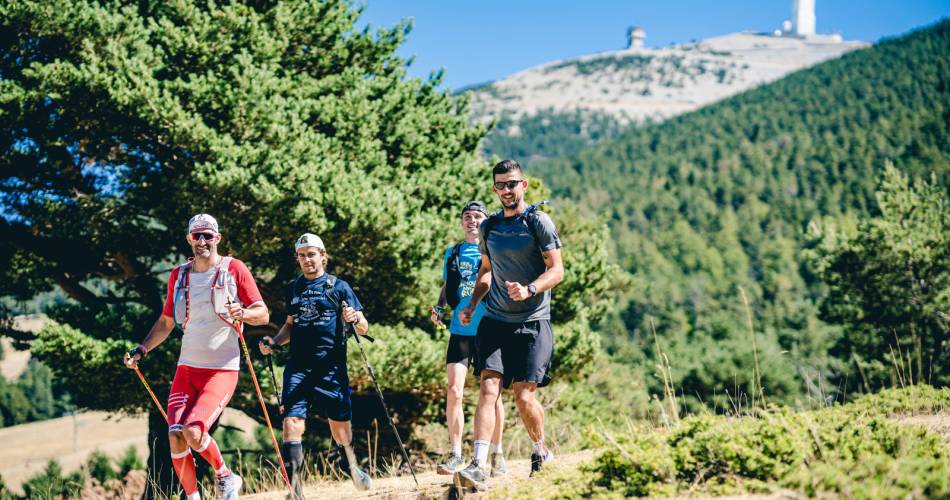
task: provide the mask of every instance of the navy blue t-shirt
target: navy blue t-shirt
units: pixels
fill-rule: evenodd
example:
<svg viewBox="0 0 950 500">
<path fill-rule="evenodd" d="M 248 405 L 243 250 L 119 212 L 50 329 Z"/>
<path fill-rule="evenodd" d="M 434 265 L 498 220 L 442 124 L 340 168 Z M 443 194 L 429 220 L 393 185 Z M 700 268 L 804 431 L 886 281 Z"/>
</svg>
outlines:
<svg viewBox="0 0 950 500">
<path fill-rule="evenodd" d="M 345 347 L 345 341 L 339 331 L 338 312 L 333 302 L 327 296 L 327 280 L 328 276 L 325 272 L 322 276 L 312 279 L 301 278 L 293 283 L 290 290 L 288 314 L 294 317 L 290 335 L 290 348 L 291 360 L 304 361 L 312 357 L 322 358 L 335 347 Z M 362 310 L 361 304 L 350 286 L 343 280 L 337 279 L 332 293 L 335 294 L 337 305 L 346 300 L 348 305 L 358 311 Z"/>
</svg>

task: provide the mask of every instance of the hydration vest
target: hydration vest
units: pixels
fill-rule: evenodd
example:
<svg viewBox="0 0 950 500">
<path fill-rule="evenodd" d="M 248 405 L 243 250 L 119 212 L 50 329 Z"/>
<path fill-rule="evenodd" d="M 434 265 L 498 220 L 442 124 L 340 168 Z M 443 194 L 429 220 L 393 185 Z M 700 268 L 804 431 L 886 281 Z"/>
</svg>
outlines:
<svg viewBox="0 0 950 500">
<path fill-rule="evenodd" d="M 230 321 L 227 306 L 232 297 L 229 289 L 229 285 L 237 287 L 234 279 L 229 270 L 229 266 L 234 257 L 226 256 L 221 258 L 218 264 L 214 269 L 215 273 L 211 289 L 211 302 L 214 312 L 219 318 L 233 328 L 234 324 Z M 176 326 L 184 332 L 190 318 L 191 297 L 190 292 L 190 276 L 194 262 L 193 258 L 180 266 L 174 290 L 174 319 Z"/>
<path fill-rule="evenodd" d="M 538 242 L 538 237 L 540 221 L 538 211 L 541 206 L 549 203 L 546 199 L 541 202 L 528 206 L 523 213 L 524 216 L 522 220 L 526 227 L 528 232 L 537 244 L 539 252 L 543 255 L 543 249 Z M 482 224 L 481 228 L 482 232 L 481 237 L 485 243 L 486 255 L 490 256 L 488 241 L 488 237 L 494 226 L 504 218 L 504 210 L 500 210 L 487 218 Z"/>
<path fill-rule="evenodd" d="M 447 263 L 446 276 L 446 300 L 448 305 L 453 309 L 457 308 L 461 300 L 458 290 L 462 279 L 459 267 L 459 256 L 462 244 L 463 243 L 459 243 L 454 246 Z M 473 272 L 476 276 L 481 264 L 481 260 L 479 259 Z"/>
</svg>

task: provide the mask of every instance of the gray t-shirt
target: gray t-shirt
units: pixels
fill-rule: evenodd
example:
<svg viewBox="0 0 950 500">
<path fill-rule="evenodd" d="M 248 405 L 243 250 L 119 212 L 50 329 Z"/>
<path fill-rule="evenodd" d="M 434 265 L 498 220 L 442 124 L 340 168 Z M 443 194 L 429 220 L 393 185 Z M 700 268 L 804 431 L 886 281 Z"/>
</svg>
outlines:
<svg viewBox="0 0 950 500">
<path fill-rule="evenodd" d="M 492 282 L 486 300 L 486 317 L 505 322 L 514 323 L 546 319 L 550 319 L 550 309 L 551 291 L 549 290 L 520 302 L 511 300 L 507 292 L 506 281 L 528 285 L 547 270 L 541 252 L 561 247 L 562 243 L 552 220 L 547 214 L 539 210 L 532 216 L 528 217 L 524 213 L 510 217 L 502 217 L 493 223 L 490 234 L 484 234 L 486 225 L 491 218 L 482 223 L 479 249 L 482 255 L 488 255 L 491 264 Z M 527 224 L 534 224 L 536 240 Z"/>
</svg>

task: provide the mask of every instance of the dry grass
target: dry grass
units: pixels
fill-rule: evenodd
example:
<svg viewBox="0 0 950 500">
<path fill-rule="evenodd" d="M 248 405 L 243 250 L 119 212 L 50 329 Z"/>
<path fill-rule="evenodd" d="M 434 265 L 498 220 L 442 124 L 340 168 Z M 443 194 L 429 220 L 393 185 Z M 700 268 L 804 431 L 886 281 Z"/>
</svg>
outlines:
<svg viewBox="0 0 950 500">
<path fill-rule="evenodd" d="M 135 446 L 143 460 L 147 453 L 147 420 L 146 416 L 120 417 L 103 412 L 87 412 L 72 416 L 31 423 L 0 429 L 0 441 L 3 445 L 3 451 L 0 455 L 0 474 L 8 486 L 21 493 L 20 486 L 24 481 L 41 472 L 49 460 L 56 459 L 66 472 L 74 471 L 84 464 L 91 452 L 98 450 L 113 458 L 117 458 L 130 446 Z"/>
</svg>

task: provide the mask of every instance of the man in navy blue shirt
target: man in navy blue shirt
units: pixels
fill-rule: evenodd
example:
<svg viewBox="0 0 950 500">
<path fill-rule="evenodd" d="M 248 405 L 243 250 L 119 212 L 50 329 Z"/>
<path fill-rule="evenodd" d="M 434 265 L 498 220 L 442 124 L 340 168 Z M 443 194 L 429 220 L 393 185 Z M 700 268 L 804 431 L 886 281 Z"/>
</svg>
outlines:
<svg viewBox="0 0 950 500">
<path fill-rule="evenodd" d="M 283 455 L 297 498 L 302 498 L 302 484 L 298 475 L 303 463 L 302 439 L 308 410 L 313 409 L 328 419 L 333 440 L 344 448 L 349 464 L 351 477 L 358 490 L 368 490 L 371 486 L 370 476 L 358 468 L 352 444 L 351 411 L 351 396 L 346 360 L 346 341 L 341 320 L 353 324 L 357 334 L 365 335 L 369 327 L 358 298 L 346 282 L 326 273 L 327 253 L 324 244 L 318 236 L 308 233 L 299 237 L 295 244 L 297 262 L 303 274 L 292 283 L 288 297 L 288 315 L 285 323 L 274 338 L 265 337 L 260 344 L 260 351 L 267 356 L 272 352 L 271 346 L 290 344 L 290 355 L 284 372 L 282 398 L 285 410 L 283 416 Z"/>
</svg>

